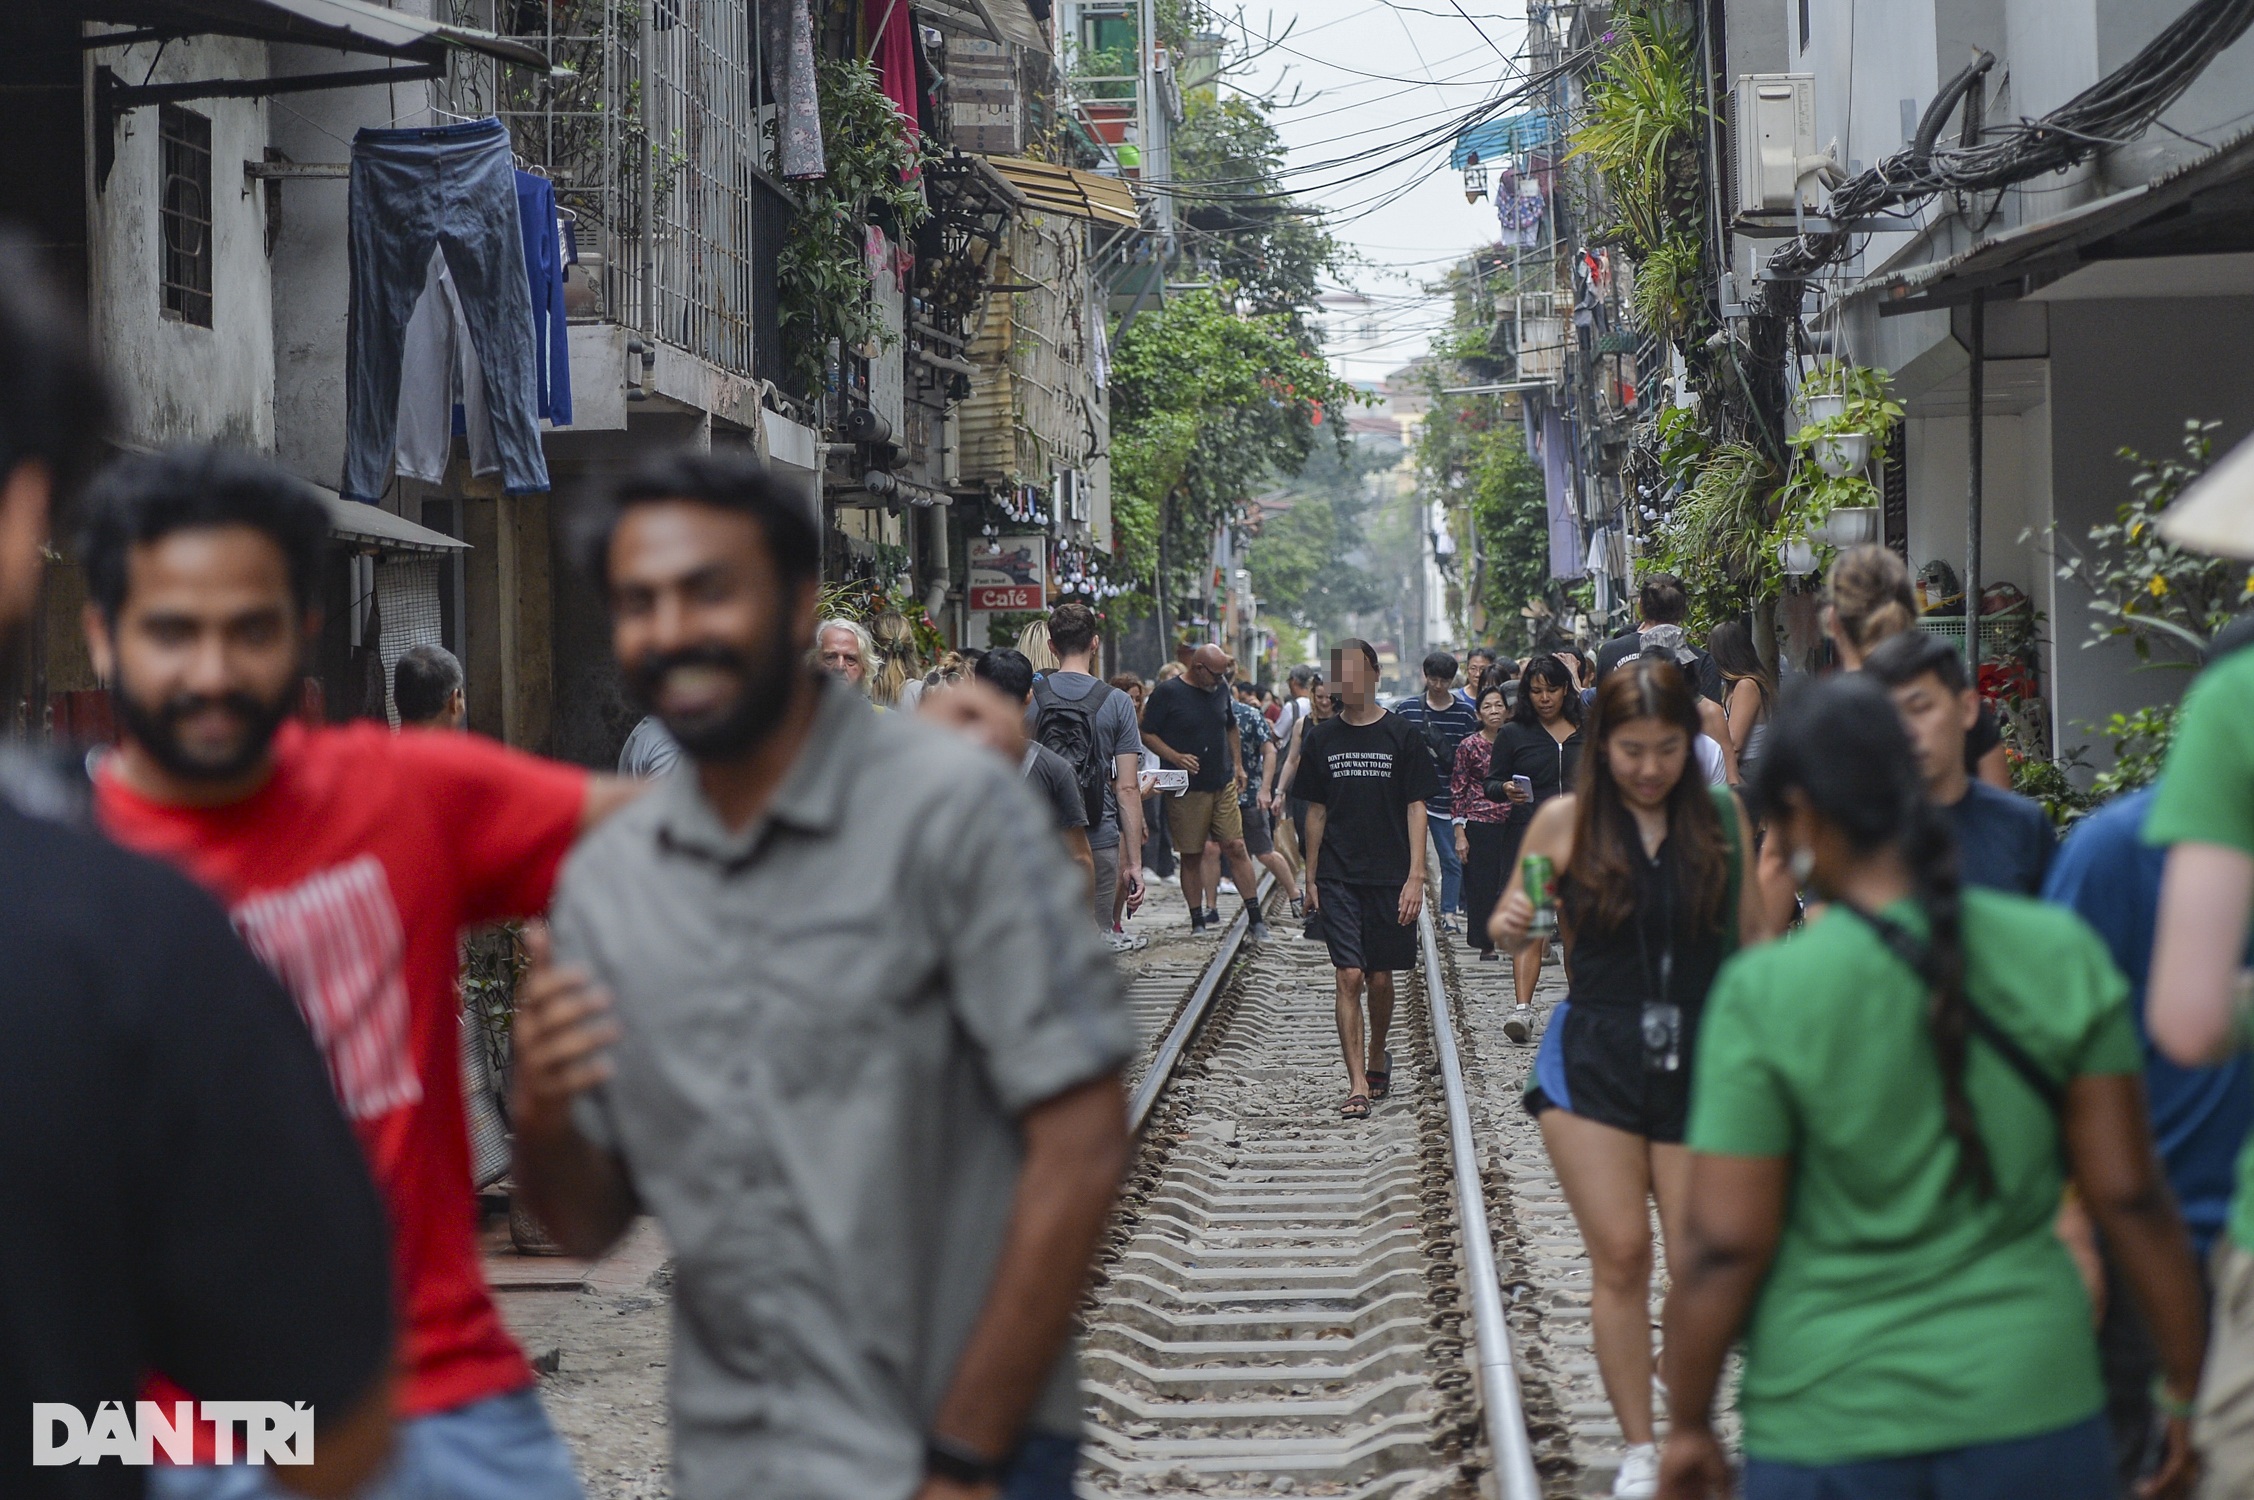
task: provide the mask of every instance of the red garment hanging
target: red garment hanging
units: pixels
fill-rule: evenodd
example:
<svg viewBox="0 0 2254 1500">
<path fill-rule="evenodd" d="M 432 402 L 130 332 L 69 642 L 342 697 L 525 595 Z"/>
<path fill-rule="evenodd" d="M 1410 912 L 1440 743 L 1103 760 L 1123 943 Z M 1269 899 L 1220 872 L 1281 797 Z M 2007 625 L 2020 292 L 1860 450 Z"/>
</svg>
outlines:
<svg viewBox="0 0 2254 1500">
<path fill-rule="evenodd" d="M 920 131 L 915 48 L 910 0 L 864 0 L 864 26 L 868 29 L 869 59 L 878 74 L 880 88 L 902 117 L 912 140 Z"/>
</svg>

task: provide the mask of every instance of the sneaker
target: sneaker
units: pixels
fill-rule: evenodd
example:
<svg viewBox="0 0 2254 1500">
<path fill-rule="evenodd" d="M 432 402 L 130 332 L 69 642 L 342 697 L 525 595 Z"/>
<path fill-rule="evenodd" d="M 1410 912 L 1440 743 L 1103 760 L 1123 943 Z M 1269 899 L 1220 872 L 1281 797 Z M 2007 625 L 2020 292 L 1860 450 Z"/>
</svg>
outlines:
<svg viewBox="0 0 2254 1500">
<path fill-rule="evenodd" d="M 1481 952 L 1479 956 L 1479 962 L 1499 962 L 1501 956 L 1498 950 L 1488 949 Z"/>
<path fill-rule="evenodd" d="M 1530 1006 L 1514 1006 L 1510 1015 L 1503 1025 L 1503 1032 L 1507 1039 L 1515 1043 L 1525 1043 L 1532 1037 L 1533 1013 Z M 1496 956 L 1490 952 L 1489 957 Z"/>
<path fill-rule="evenodd" d="M 1305 911 L 1303 897 L 1295 896 L 1289 899 L 1289 909 L 1291 917 L 1296 921 L 1304 919 Z"/>
<path fill-rule="evenodd" d="M 1121 932 L 1113 932 L 1108 940 L 1113 952 L 1123 954 L 1138 951 L 1147 946 L 1148 940 L 1144 935 Z"/>
<path fill-rule="evenodd" d="M 1222 925 L 1222 916 L 1216 907 L 1208 906 L 1203 913 L 1203 920 L 1208 927 L 1217 927 Z"/>
<path fill-rule="evenodd" d="M 1658 1457 L 1656 1445 L 1648 1443 L 1628 1447 L 1624 1453 L 1611 1493 L 1615 1500 L 1652 1500 L 1658 1493 Z"/>
<path fill-rule="evenodd" d="M 1190 914 L 1190 924 L 1193 935 L 1202 935 L 1206 929 L 1206 922 L 1204 910 L 1193 908 Z"/>
<path fill-rule="evenodd" d="M 1247 926 L 1246 940 L 1257 943 L 1264 943 L 1272 940 L 1272 933 L 1269 927 L 1262 921 L 1256 919 Z"/>
<path fill-rule="evenodd" d="M 1219 895 L 1237 895 L 1238 891 L 1231 877 L 1224 876 L 1221 880 L 1219 886 Z"/>
</svg>

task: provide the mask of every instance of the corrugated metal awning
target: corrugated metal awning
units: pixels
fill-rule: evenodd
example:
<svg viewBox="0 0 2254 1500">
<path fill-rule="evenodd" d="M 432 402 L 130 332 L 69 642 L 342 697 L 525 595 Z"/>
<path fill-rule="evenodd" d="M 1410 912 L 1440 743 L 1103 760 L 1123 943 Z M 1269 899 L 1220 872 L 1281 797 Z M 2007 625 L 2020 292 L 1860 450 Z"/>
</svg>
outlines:
<svg viewBox="0 0 2254 1500">
<path fill-rule="evenodd" d="M 440 60 L 449 48 L 467 50 L 546 71 L 550 60 L 538 49 L 485 30 L 430 19 L 359 0 L 55 0 L 84 21 L 117 24 L 177 35 L 218 34 L 430 61 Z"/>
<path fill-rule="evenodd" d="M 1026 198 L 1027 207 L 1121 227 L 1139 226 L 1140 214 L 1132 189 L 1123 180 L 1023 157 L 991 156 L 986 160 Z"/>
<path fill-rule="evenodd" d="M 1912 312 L 1969 301 L 1974 292 L 2003 297 L 2022 296 L 2092 261 L 2254 250 L 2254 132 L 2247 132 L 2206 154 L 2146 182 L 1982 240 L 1948 259 L 1869 278 L 1849 291 L 1849 297 L 1875 296 L 1883 313 Z"/>
<path fill-rule="evenodd" d="M 1044 26 L 1031 12 L 1024 0 L 914 0 L 914 10 L 937 24 L 1048 54 L 1052 49 Z"/>
<path fill-rule="evenodd" d="M 468 549 L 468 543 L 421 525 L 372 504 L 346 499 L 331 489 L 314 486 L 331 515 L 331 534 L 343 540 L 371 545 L 382 550 L 439 554 Z"/>
</svg>

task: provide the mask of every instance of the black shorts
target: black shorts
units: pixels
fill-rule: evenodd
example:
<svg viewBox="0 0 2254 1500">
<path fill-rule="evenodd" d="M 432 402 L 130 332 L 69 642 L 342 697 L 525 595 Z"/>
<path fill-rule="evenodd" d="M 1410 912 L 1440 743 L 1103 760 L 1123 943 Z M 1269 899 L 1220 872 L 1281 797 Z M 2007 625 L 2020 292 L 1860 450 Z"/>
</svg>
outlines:
<svg viewBox="0 0 2254 1500">
<path fill-rule="evenodd" d="M 1265 808 L 1255 802 L 1240 804 L 1243 834 L 1248 854 L 1256 858 L 1272 853 L 1273 847 L 1269 815 Z"/>
<path fill-rule="evenodd" d="M 1535 1058 L 1533 1083 L 1523 1099 L 1528 1113 L 1536 1115 L 1552 1107 L 1661 1143 L 1680 1144 L 1686 1133 L 1695 1034 L 1685 1025 L 1672 1048 L 1657 1055 L 1647 1041 L 1643 1006 L 1634 1003 L 1588 1004 L 1568 999 L 1552 1012 Z M 1664 1056 L 1676 1059 L 1673 1068 L 1661 1066 Z"/>
<path fill-rule="evenodd" d="M 1334 969 L 1355 969 L 1367 972 L 1410 970 L 1418 963 L 1418 927 L 1413 921 L 1405 926 L 1398 921 L 1400 885 L 1354 885 L 1319 878 L 1317 885 L 1321 931 Z"/>
</svg>

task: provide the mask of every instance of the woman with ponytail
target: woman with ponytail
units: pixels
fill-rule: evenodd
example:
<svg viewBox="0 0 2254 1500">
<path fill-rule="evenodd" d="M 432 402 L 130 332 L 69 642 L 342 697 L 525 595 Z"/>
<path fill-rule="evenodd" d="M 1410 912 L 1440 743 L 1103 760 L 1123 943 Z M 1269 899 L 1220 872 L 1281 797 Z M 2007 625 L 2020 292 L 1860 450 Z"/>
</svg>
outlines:
<svg viewBox="0 0 2254 1500">
<path fill-rule="evenodd" d="M 2009 894 L 1960 886 L 1951 831 L 1931 807 L 1899 714 L 1878 683 L 1847 675 L 1809 686 L 1780 708 L 1756 771 L 1752 797 L 1795 877 L 1826 909 L 1795 936 L 1733 959 L 1713 987 L 1694 1075 L 1687 1213 L 1664 1322 L 1670 1430 L 1660 1492 L 1677 1500 L 1726 1494 L 1729 1469 L 1710 1422 L 1725 1352 L 1745 1339 L 1740 1396 L 1747 1500 L 1832 1496 L 1945 1500 L 2112 1500 L 2115 1481 L 2090 1297 L 2052 1226 L 2067 1176 L 2095 1219 L 2152 1332 L 2164 1373 L 2155 1400 L 2169 1415 L 2165 1459 L 2147 1494 L 2182 1494 L 2193 1476 L 2186 1421 L 2203 1354 L 2201 1295 L 2187 1240 L 2154 1158 L 2124 982 L 2094 935 L 2069 913 Z"/>
<path fill-rule="evenodd" d="M 1650 1205 L 1656 1199 L 1671 1263 L 1685 1201 L 1691 1061 L 1707 991 L 1726 954 L 1765 935 L 1759 902 L 1744 893 L 1750 870 L 1751 832 L 1732 792 L 1708 785 L 1695 757 L 1702 699 L 1671 656 L 1628 656 L 1601 680 L 1569 792 L 1539 802 L 1526 828 L 1520 856 L 1545 855 L 1557 872 L 1557 914 L 1570 995 L 1552 1011 L 1533 1065 L 1535 1085 L 1526 1095 L 1591 1260 L 1593 1354 L 1627 1446 L 1612 1494 L 1644 1500 L 1656 1487 L 1649 1304 L 1653 1254 Z M 1499 946 L 1524 952 L 1533 910 L 1523 879 L 1513 878 L 1489 929 Z M 1543 680 L 1531 664 L 1521 689 L 1523 710 Z M 1558 723 L 1531 731 L 1557 755 Z"/>
</svg>

